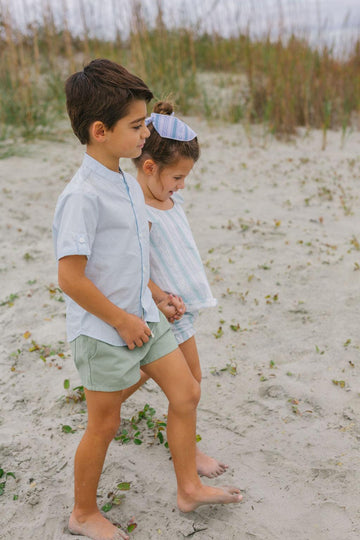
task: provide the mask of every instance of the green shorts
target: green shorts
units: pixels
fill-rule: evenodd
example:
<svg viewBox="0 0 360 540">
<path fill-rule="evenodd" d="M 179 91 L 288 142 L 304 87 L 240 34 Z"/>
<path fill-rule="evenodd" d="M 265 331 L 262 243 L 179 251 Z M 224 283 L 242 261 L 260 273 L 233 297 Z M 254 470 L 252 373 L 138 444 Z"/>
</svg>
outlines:
<svg viewBox="0 0 360 540">
<path fill-rule="evenodd" d="M 177 349 L 177 343 L 167 320 L 163 314 L 159 313 L 161 322 L 155 323 L 149 322 L 148 324 L 154 335 L 141 347 L 129 350 L 127 346 L 115 346 L 85 335 L 80 335 L 70 343 L 75 364 L 79 372 L 81 381 L 84 387 L 93 391 L 111 392 L 123 390 L 138 382 L 140 378 L 140 367 L 156 360 Z"/>
</svg>

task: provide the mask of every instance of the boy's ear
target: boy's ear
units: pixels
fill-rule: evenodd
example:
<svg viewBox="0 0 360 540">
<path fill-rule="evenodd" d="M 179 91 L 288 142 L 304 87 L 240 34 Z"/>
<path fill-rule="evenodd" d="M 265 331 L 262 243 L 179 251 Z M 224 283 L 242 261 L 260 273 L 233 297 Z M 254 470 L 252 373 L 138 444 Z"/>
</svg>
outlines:
<svg viewBox="0 0 360 540">
<path fill-rule="evenodd" d="M 91 139 L 98 142 L 102 142 L 104 139 L 106 133 L 106 129 L 104 124 L 100 121 L 94 121 L 90 126 L 89 131 L 90 135 L 90 139 Z"/>
<path fill-rule="evenodd" d="M 157 168 L 157 166 L 155 162 L 151 159 L 150 158 L 145 160 L 142 166 L 143 172 L 148 175 L 152 175 L 156 172 Z"/>
</svg>

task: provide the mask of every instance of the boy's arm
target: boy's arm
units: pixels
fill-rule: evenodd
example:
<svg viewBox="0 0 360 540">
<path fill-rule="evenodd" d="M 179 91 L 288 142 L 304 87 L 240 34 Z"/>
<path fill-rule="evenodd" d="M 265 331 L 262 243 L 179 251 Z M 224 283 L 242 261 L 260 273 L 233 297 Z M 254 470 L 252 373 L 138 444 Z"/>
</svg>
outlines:
<svg viewBox="0 0 360 540">
<path fill-rule="evenodd" d="M 70 297 L 85 310 L 96 316 L 115 328 L 130 350 L 136 347 L 141 347 L 144 343 L 148 342 L 151 331 L 145 321 L 135 315 L 130 314 L 113 304 L 94 284 L 85 274 L 87 259 L 85 255 L 73 255 L 60 258 L 58 266 L 58 279 L 60 288 Z"/>
<path fill-rule="evenodd" d="M 173 322 L 180 319 L 186 311 L 185 305 L 181 297 L 172 294 L 164 291 L 159 287 L 150 279 L 148 285 L 154 300 L 160 310 L 165 315 L 169 322 Z"/>
</svg>

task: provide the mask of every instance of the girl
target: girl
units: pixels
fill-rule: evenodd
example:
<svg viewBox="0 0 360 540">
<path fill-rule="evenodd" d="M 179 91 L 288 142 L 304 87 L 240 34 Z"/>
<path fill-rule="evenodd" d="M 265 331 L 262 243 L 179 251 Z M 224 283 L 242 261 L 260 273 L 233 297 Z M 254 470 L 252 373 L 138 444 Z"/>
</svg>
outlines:
<svg viewBox="0 0 360 540">
<path fill-rule="evenodd" d="M 182 206 L 183 199 L 177 192 L 185 187 L 185 180 L 199 157 L 200 152 L 196 133 L 187 125 L 173 115 L 173 106 L 167 102 L 158 102 L 154 107 L 154 111 L 146 121 L 150 134 L 145 143 L 142 154 L 133 160 L 137 170 L 137 179 L 144 193 L 150 230 L 150 281 L 149 286 L 156 304 L 172 324 L 174 335 L 195 379 L 201 382 L 201 370 L 195 338 L 194 322 L 200 309 L 217 305 L 212 295 L 198 251 Z M 221 474 L 227 469 L 227 465 L 219 462 L 203 453 L 197 448 L 196 461 L 198 473 L 210 477 L 215 477 Z M 129 389 L 128 396 L 132 393 L 149 378 L 143 373 L 138 385 Z"/>
</svg>

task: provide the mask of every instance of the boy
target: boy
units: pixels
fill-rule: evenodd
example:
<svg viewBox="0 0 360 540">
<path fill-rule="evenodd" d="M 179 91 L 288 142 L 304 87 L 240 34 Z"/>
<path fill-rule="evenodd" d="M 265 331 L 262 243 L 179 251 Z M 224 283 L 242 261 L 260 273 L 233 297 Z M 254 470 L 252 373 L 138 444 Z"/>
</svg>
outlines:
<svg viewBox="0 0 360 540">
<path fill-rule="evenodd" d="M 67 331 L 75 362 L 85 389 L 89 423 L 75 455 L 75 503 L 69 522 L 70 533 L 85 535 L 94 540 L 116 540 L 129 538 L 99 512 L 96 502 L 96 492 L 107 449 L 119 426 L 123 390 L 137 383 L 140 377 L 140 368 L 160 386 L 169 400 L 167 436 L 178 484 L 177 502 L 180 511 L 189 512 L 202 504 L 239 502 L 242 498 L 237 487 L 213 488 L 202 484 L 196 470 L 195 459 L 195 437 L 196 407 L 200 397 L 199 387 L 175 342 L 167 320 L 157 309 L 148 287 L 149 275 L 149 234 L 142 191 L 136 180 L 119 169 L 120 157 L 133 158 L 139 156 L 149 132 L 145 124 L 146 104 L 154 97 L 144 82 L 119 65 L 108 60 L 100 59 L 91 62 L 80 72 L 74 74 L 66 82 L 67 109 L 74 132 L 86 149 L 84 160 L 78 171 L 60 196 L 55 211 L 53 231 L 60 286 L 66 295 L 67 307 Z"/>
</svg>

